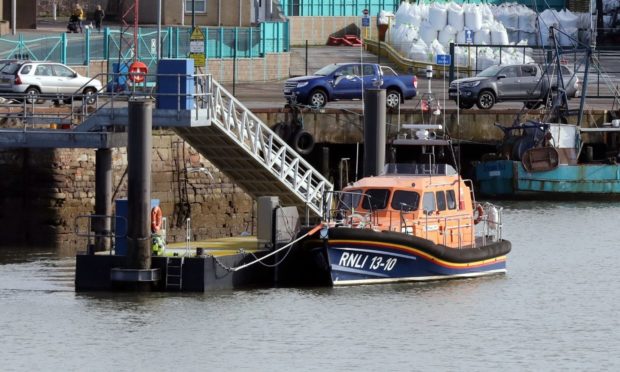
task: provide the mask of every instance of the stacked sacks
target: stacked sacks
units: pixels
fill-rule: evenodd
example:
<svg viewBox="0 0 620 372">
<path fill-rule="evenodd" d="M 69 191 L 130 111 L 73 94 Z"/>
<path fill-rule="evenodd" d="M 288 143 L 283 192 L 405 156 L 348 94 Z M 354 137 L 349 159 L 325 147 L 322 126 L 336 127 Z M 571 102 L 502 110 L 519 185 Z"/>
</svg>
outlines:
<svg viewBox="0 0 620 372">
<path fill-rule="evenodd" d="M 540 33 L 539 45 L 545 46 L 550 45 L 550 32 L 549 28 L 552 26 L 560 31 L 556 33 L 556 40 L 558 40 L 559 44 L 566 47 L 575 46 L 578 35 L 578 29 L 580 25 L 580 17 L 567 10 L 563 10 L 559 12 L 555 10 L 547 9 L 542 12 L 538 18 L 538 25 Z"/>
<path fill-rule="evenodd" d="M 477 44 L 492 44 L 505 45 L 509 44 L 506 28 L 496 21 L 490 6 L 486 4 L 461 4 L 453 3 L 411 4 L 407 2 L 402 2 L 395 16 L 395 23 L 389 33 L 389 42 L 405 56 L 416 61 L 432 62 L 437 54 L 447 54 L 450 42 L 465 43 L 465 30 L 473 31 L 473 41 Z M 466 49 L 458 48 L 455 52 L 455 61 L 461 61 L 468 62 Z M 509 22 L 519 23 L 519 18 L 512 15 Z M 484 53 L 490 62 L 493 56 L 492 51 Z"/>
</svg>

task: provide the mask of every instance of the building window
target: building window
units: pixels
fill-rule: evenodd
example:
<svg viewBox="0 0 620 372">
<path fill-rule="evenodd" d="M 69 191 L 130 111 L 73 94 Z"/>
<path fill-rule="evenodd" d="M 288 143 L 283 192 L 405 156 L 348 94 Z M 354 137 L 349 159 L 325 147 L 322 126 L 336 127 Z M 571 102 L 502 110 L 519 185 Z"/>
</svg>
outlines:
<svg viewBox="0 0 620 372">
<path fill-rule="evenodd" d="M 194 4 L 196 13 L 206 13 L 206 4 L 207 0 L 185 0 L 185 12 L 191 14 L 192 12 L 192 4 Z"/>
</svg>

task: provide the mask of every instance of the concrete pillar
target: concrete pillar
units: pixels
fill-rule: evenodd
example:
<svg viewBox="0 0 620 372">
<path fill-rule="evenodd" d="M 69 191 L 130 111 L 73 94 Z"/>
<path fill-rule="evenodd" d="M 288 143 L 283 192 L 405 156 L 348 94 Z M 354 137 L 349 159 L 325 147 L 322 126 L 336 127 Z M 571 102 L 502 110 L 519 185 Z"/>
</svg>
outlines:
<svg viewBox="0 0 620 372">
<path fill-rule="evenodd" d="M 150 199 L 151 191 L 151 162 L 152 140 L 152 100 L 131 100 L 129 104 L 128 139 L 127 153 L 128 163 L 128 261 L 129 269 L 150 269 L 151 263 Z"/>
<path fill-rule="evenodd" d="M 364 101 L 364 141 L 363 174 L 364 177 L 380 175 L 383 171 L 385 163 L 386 127 L 386 93 L 384 89 L 373 89 L 365 90 Z"/>
<path fill-rule="evenodd" d="M 105 251 L 111 249 L 111 237 L 110 235 L 112 223 L 112 166 L 112 152 L 110 148 L 96 149 L 96 166 L 95 175 L 96 179 L 95 202 L 95 215 L 97 216 L 93 222 L 96 236 L 95 243 L 95 247 L 96 251 Z"/>
</svg>

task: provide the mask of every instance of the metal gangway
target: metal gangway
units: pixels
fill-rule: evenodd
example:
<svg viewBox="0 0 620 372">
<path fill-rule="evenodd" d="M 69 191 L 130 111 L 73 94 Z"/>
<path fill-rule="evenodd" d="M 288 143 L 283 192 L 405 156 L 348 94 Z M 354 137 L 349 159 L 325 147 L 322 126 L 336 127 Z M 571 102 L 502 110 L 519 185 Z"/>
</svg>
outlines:
<svg viewBox="0 0 620 372">
<path fill-rule="evenodd" d="M 294 205 L 305 208 L 315 216 L 322 216 L 323 197 L 329 197 L 333 185 L 237 99 L 215 80 L 209 78 L 205 90 L 208 94 L 199 97 L 196 101 L 197 111 L 192 118 L 203 117 L 210 120 L 210 125 L 200 126 L 175 126 L 174 131 L 254 198 L 261 196 L 278 196 L 283 205 Z M 201 111 L 206 111 L 206 115 L 201 115 Z"/>
</svg>

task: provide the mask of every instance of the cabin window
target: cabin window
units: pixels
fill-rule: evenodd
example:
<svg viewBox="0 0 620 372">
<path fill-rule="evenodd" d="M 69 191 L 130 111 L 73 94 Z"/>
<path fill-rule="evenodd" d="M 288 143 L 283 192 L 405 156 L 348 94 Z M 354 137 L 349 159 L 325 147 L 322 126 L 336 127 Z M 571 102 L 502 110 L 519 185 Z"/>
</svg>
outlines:
<svg viewBox="0 0 620 372">
<path fill-rule="evenodd" d="M 435 200 L 435 196 L 433 192 L 428 192 L 423 194 L 423 210 L 426 212 L 431 212 L 436 210 Z"/>
<path fill-rule="evenodd" d="M 353 190 L 347 190 L 339 194 L 338 209 L 346 210 L 350 210 L 358 207 L 360 201 L 363 194 L 362 190 L 358 189 Z"/>
<path fill-rule="evenodd" d="M 419 201 L 419 194 L 416 192 L 398 190 L 394 192 L 391 203 L 391 208 L 395 210 L 412 211 L 418 209 Z"/>
<path fill-rule="evenodd" d="M 367 210 L 372 210 L 385 209 L 390 195 L 389 189 L 368 189 L 365 193 L 363 200 L 362 207 Z"/>
<path fill-rule="evenodd" d="M 446 210 L 446 200 L 444 191 L 438 191 L 436 194 L 437 209 L 440 211 L 442 211 Z"/>
<path fill-rule="evenodd" d="M 446 195 L 447 197 L 447 201 L 448 209 L 452 209 L 450 210 L 456 209 L 456 201 L 455 194 L 454 190 L 448 190 Z"/>
</svg>

